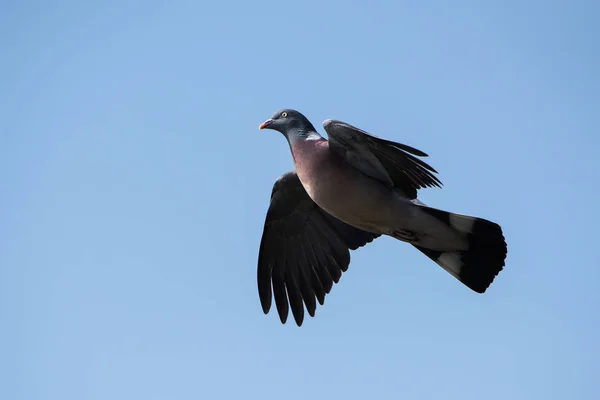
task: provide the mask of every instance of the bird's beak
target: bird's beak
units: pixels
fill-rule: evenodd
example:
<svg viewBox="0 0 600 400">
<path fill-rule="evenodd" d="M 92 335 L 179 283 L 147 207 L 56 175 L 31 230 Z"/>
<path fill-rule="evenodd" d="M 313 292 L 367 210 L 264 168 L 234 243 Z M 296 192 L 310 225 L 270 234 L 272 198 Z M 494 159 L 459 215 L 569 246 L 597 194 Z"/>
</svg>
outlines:
<svg viewBox="0 0 600 400">
<path fill-rule="evenodd" d="M 259 125 L 259 129 L 264 129 L 271 125 L 274 121 L 273 119 L 269 119 Z"/>
</svg>

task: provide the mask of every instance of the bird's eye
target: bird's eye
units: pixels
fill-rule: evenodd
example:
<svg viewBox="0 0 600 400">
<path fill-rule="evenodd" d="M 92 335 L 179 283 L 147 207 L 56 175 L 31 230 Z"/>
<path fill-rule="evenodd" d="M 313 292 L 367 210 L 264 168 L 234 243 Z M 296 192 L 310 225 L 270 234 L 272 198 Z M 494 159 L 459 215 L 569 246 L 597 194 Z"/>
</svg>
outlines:
<svg viewBox="0 0 600 400">
<path fill-rule="evenodd" d="M 281 118 L 282 117 L 284 118 L 288 116 L 287 112 L 282 112 L 281 114 Z"/>
</svg>

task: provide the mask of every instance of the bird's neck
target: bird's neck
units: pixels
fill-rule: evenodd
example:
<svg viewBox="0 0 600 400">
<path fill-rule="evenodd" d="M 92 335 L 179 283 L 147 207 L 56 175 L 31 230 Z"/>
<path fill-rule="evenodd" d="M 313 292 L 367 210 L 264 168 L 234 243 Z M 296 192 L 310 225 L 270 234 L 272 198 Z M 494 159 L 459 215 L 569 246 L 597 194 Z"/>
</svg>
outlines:
<svg viewBox="0 0 600 400">
<path fill-rule="evenodd" d="M 313 129 L 308 129 L 298 128 L 287 132 L 286 136 L 295 165 L 297 164 L 299 158 L 302 159 L 306 159 L 315 148 L 322 142 L 326 142 L 326 140 Z"/>
<path fill-rule="evenodd" d="M 292 142 L 300 141 L 313 140 L 320 140 L 324 138 L 321 135 L 313 129 L 296 129 L 287 134 L 288 141 L 292 144 Z"/>
<path fill-rule="evenodd" d="M 296 153 L 302 149 L 307 149 L 312 148 L 315 144 L 325 140 L 319 133 L 314 130 L 304 130 L 298 129 L 287 133 L 286 137 L 289 144 L 292 155 L 296 159 Z"/>
</svg>

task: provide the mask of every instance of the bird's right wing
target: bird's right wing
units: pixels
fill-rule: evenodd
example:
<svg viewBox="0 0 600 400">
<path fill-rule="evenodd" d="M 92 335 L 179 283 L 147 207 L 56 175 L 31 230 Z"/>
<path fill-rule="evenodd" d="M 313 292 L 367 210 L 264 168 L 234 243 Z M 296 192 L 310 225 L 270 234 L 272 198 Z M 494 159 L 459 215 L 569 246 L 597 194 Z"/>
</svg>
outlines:
<svg viewBox="0 0 600 400">
<path fill-rule="evenodd" d="M 410 199 L 416 198 L 418 189 L 437 186 L 441 188 L 441 181 L 434 175 L 437 171 L 415 156 L 428 157 L 425 153 L 409 146 L 377 137 L 346 123 L 335 120 L 327 120 L 322 124 L 328 136 L 330 149 L 342 157 L 351 165 L 369 176 L 382 182 L 392 188 L 398 189 Z"/>
<path fill-rule="evenodd" d="M 308 195 L 295 172 L 288 172 L 279 178 L 274 184 L 259 251 L 257 278 L 259 296 L 264 313 L 269 313 L 273 294 L 281 323 L 286 323 L 290 306 L 297 325 L 301 327 L 304 316 L 304 304 L 310 316 L 314 316 L 316 308 L 316 300 L 322 305 L 334 282 L 338 282 L 343 272 L 347 270 L 350 260 L 349 249 L 353 250 L 370 242 L 380 235 L 364 231 L 349 225 L 332 216 L 317 206 Z"/>
</svg>

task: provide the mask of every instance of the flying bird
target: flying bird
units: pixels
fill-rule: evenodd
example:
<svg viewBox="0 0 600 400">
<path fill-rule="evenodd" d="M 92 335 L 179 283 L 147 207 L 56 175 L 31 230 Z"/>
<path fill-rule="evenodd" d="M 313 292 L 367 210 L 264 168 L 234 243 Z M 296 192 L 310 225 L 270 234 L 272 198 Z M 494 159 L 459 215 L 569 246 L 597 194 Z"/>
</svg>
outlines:
<svg viewBox="0 0 600 400">
<path fill-rule="evenodd" d="M 301 326 L 304 319 L 304 307 L 313 318 L 318 304 L 323 305 L 326 296 L 350 265 L 350 252 L 371 242 L 382 234 L 410 244 L 470 289 L 483 294 L 506 263 L 507 247 L 500 225 L 485 219 L 452 213 L 428 206 L 417 199 L 417 190 L 428 187 L 441 187 L 441 181 L 433 174 L 438 172 L 418 157 L 428 157 L 425 153 L 412 147 L 377 137 L 351 125 L 337 120 L 326 120 L 323 124 L 328 140 L 321 136 L 305 116 L 293 109 L 282 109 L 261 124 L 258 129 L 271 129 L 282 133 L 289 145 L 295 169 L 282 175 L 274 182 L 259 249 L 257 275 L 258 292 L 263 312 L 267 315 L 271 308 L 273 296 L 281 324 L 286 322 L 290 307 L 297 326 Z"/>
</svg>

